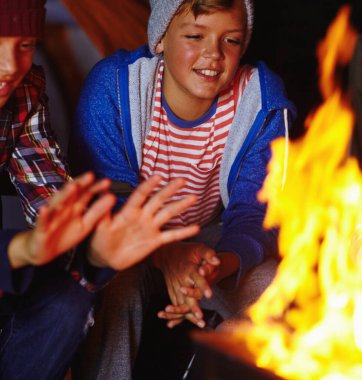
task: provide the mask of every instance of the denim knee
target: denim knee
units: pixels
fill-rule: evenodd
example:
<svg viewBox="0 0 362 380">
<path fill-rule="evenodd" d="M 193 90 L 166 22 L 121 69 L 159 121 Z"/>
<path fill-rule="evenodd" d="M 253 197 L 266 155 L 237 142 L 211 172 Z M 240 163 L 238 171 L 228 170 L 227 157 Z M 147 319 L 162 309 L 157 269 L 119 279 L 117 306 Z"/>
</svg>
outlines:
<svg viewBox="0 0 362 380">
<path fill-rule="evenodd" d="M 92 310 L 94 302 L 94 295 L 90 293 L 66 273 L 60 275 L 42 282 L 26 294 L 18 298 L 16 309 L 9 318 L 12 322 L 5 325 L 2 335 L 6 341 L 3 346 L 3 350 L 0 356 L 0 377 L 8 379 L 23 379 L 52 380 L 61 378 L 79 346 L 92 322 Z"/>
</svg>

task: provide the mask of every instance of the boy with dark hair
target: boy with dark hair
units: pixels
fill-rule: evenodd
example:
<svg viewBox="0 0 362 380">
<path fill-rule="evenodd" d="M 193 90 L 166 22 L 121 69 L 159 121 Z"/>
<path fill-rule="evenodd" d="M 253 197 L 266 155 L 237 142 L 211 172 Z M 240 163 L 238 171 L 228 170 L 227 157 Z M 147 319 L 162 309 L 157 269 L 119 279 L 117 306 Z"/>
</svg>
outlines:
<svg viewBox="0 0 362 380">
<path fill-rule="evenodd" d="M 78 118 L 74 143 L 82 146 L 83 169 L 93 169 L 98 177 L 106 176 L 136 186 L 139 181 L 157 173 L 166 185 L 172 178 L 183 177 L 187 184 L 173 199 L 193 193 L 199 200 L 188 210 L 172 219 L 168 226 L 184 226 L 193 223 L 201 224 L 203 229 L 196 240 L 173 243 L 161 248 L 153 254 L 153 263 L 143 263 L 109 285 L 103 294 L 94 327 L 89 332 L 83 369 L 83 378 L 129 379 L 139 345 L 144 318 L 150 301 L 167 291 L 171 304 L 158 314 L 172 328 L 186 319 L 200 327 L 205 327 L 202 308 L 214 309 L 226 319 L 252 300 L 229 298 L 232 292 L 222 287 L 224 278 L 232 278 L 240 294 L 247 284 L 247 272 L 253 273 L 268 255 L 276 254 L 276 231 L 265 231 L 262 225 L 266 207 L 257 200 L 257 194 L 262 185 L 270 155 L 270 143 L 274 138 L 288 134 L 288 124 L 295 108 L 285 96 L 282 81 L 261 62 L 255 67 L 239 64 L 251 38 L 253 22 L 252 0 L 151 0 L 151 13 L 148 26 L 149 48 L 143 47 L 133 52 L 120 51 L 96 65 L 85 83 L 78 107 Z M 261 274 L 270 279 L 275 268 L 274 263 Z M 259 283 L 253 299 L 263 290 Z M 222 226 L 217 222 L 222 208 Z"/>
<path fill-rule="evenodd" d="M 41 67 L 32 63 L 37 41 L 43 38 L 45 23 L 45 0 L 0 0 L 0 123 L 1 127 L 0 144 L 0 170 L 7 170 L 12 181 L 22 202 L 27 222 L 33 225 L 39 208 L 51 194 L 62 186 L 69 178 L 66 167 L 53 133 L 50 128 L 48 110 L 47 97 L 45 93 L 45 80 L 44 73 Z"/>
<path fill-rule="evenodd" d="M 33 231 L 0 231 L 0 377 L 6 379 L 55 379 L 62 378 L 91 322 L 94 294 L 88 290 L 95 290 L 107 283 L 117 270 L 121 270 L 143 259 L 145 255 L 162 244 L 193 235 L 198 230 L 196 226 L 170 231 L 161 231 L 162 225 L 170 218 L 194 202 L 191 196 L 161 208 L 166 199 L 183 186 L 183 181 L 179 180 L 161 190 L 153 198 L 147 199 L 160 180 L 156 175 L 137 189 L 123 209 L 112 217 L 110 211 L 115 202 L 114 196 L 99 194 L 109 188 L 111 182 L 105 179 L 93 185 L 94 175 L 87 174 L 69 184 L 52 199 L 49 206 L 45 206 L 49 197 L 70 179 L 58 146 L 49 125 L 47 98 L 45 94 L 45 80 L 43 70 L 32 62 L 37 40 L 43 37 L 45 17 L 45 0 L 0 0 L 0 169 L 8 171 L 19 195 L 29 224 L 33 225 L 40 210 L 38 223 Z M 63 253 L 82 240 L 96 226 L 84 253 Z M 101 195 L 100 199 L 86 209 L 89 202 L 94 195 Z"/>
</svg>

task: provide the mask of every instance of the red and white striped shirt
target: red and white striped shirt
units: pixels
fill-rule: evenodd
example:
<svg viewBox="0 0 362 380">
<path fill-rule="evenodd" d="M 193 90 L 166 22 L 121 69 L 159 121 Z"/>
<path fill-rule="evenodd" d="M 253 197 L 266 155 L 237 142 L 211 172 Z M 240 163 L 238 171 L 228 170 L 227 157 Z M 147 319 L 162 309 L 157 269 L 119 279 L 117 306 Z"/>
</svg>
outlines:
<svg viewBox="0 0 362 380">
<path fill-rule="evenodd" d="M 198 197 L 198 201 L 184 212 L 176 216 L 168 223 L 168 227 L 184 226 L 196 223 L 202 225 L 206 224 L 215 217 L 219 209 L 220 201 L 219 176 L 221 161 L 227 137 L 235 114 L 236 106 L 254 69 L 249 66 L 244 66 L 239 69 L 234 79 L 228 88 L 221 92 L 206 114 L 194 121 L 185 121 L 178 118 L 171 111 L 162 95 L 162 78 L 164 70 L 164 65 L 162 61 L 158 70 L 154 108 L 151 127 L 143 146 L 141 176 L 146 179 L 152 175 L 159 174 L 163 178 L 160 184 L 161 188 L 173 179 L 183 177 L 186 183 L 184 187 L 173 196 L 172 200 L 180 199 L 187 195 L 193 194 Z"/>
</svg>

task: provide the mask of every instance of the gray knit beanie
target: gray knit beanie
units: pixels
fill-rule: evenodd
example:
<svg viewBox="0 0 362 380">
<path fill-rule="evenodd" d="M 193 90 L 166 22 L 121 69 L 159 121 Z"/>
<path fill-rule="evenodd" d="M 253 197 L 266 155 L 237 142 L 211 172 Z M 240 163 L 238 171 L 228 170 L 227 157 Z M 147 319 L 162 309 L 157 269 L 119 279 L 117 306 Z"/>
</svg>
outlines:
<svg viewBox="0 0 362 380">
<path fill-rule="evenodd" d="M 157 45 L 160 41 L 165 33 L 174 15 L 184 0 L 150 0 L 151 12 L 148 24 L 148 40 L 150 51 L 154 54 Z M 247 16 L 247 31 L 245 41 L 244 53 L 249 43 L 253 27 L 254 12 L 252 0 L 244 0 Z"/>
</svg>

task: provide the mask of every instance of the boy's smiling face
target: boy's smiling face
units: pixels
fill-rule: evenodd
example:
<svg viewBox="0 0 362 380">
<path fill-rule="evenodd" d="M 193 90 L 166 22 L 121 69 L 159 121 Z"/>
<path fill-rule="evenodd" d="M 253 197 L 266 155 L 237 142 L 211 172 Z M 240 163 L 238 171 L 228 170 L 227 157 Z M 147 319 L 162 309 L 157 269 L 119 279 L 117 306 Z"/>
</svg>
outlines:
<svg viewBox="0 0 362 380">
<path fill-rule="evenodd" d="M 163 38 L 157 47 L 157 53 L 163 52 L 165 61 L 164 88 L 164 94 L 169 105 L 177 116 L 186 120 L 196 119 L 204 114 L 214 101 L 215 97 L 231 83 L 239 66 L 245 37 L 246 14 L 242 4 L 239 2 L 230 9 L 217 10 L 212 13 L 199 15 L 196 19 L 192 12 L 187 11 L 175 16 L 171 22 Z"/>
<path fill-rule="evenodd" d="M 36 44 L 36 38 L 30 37 L 0 37 L 0 109 L 4 106 L 13 92 L 20 83 L 31 67 Z"/>
</svg>

